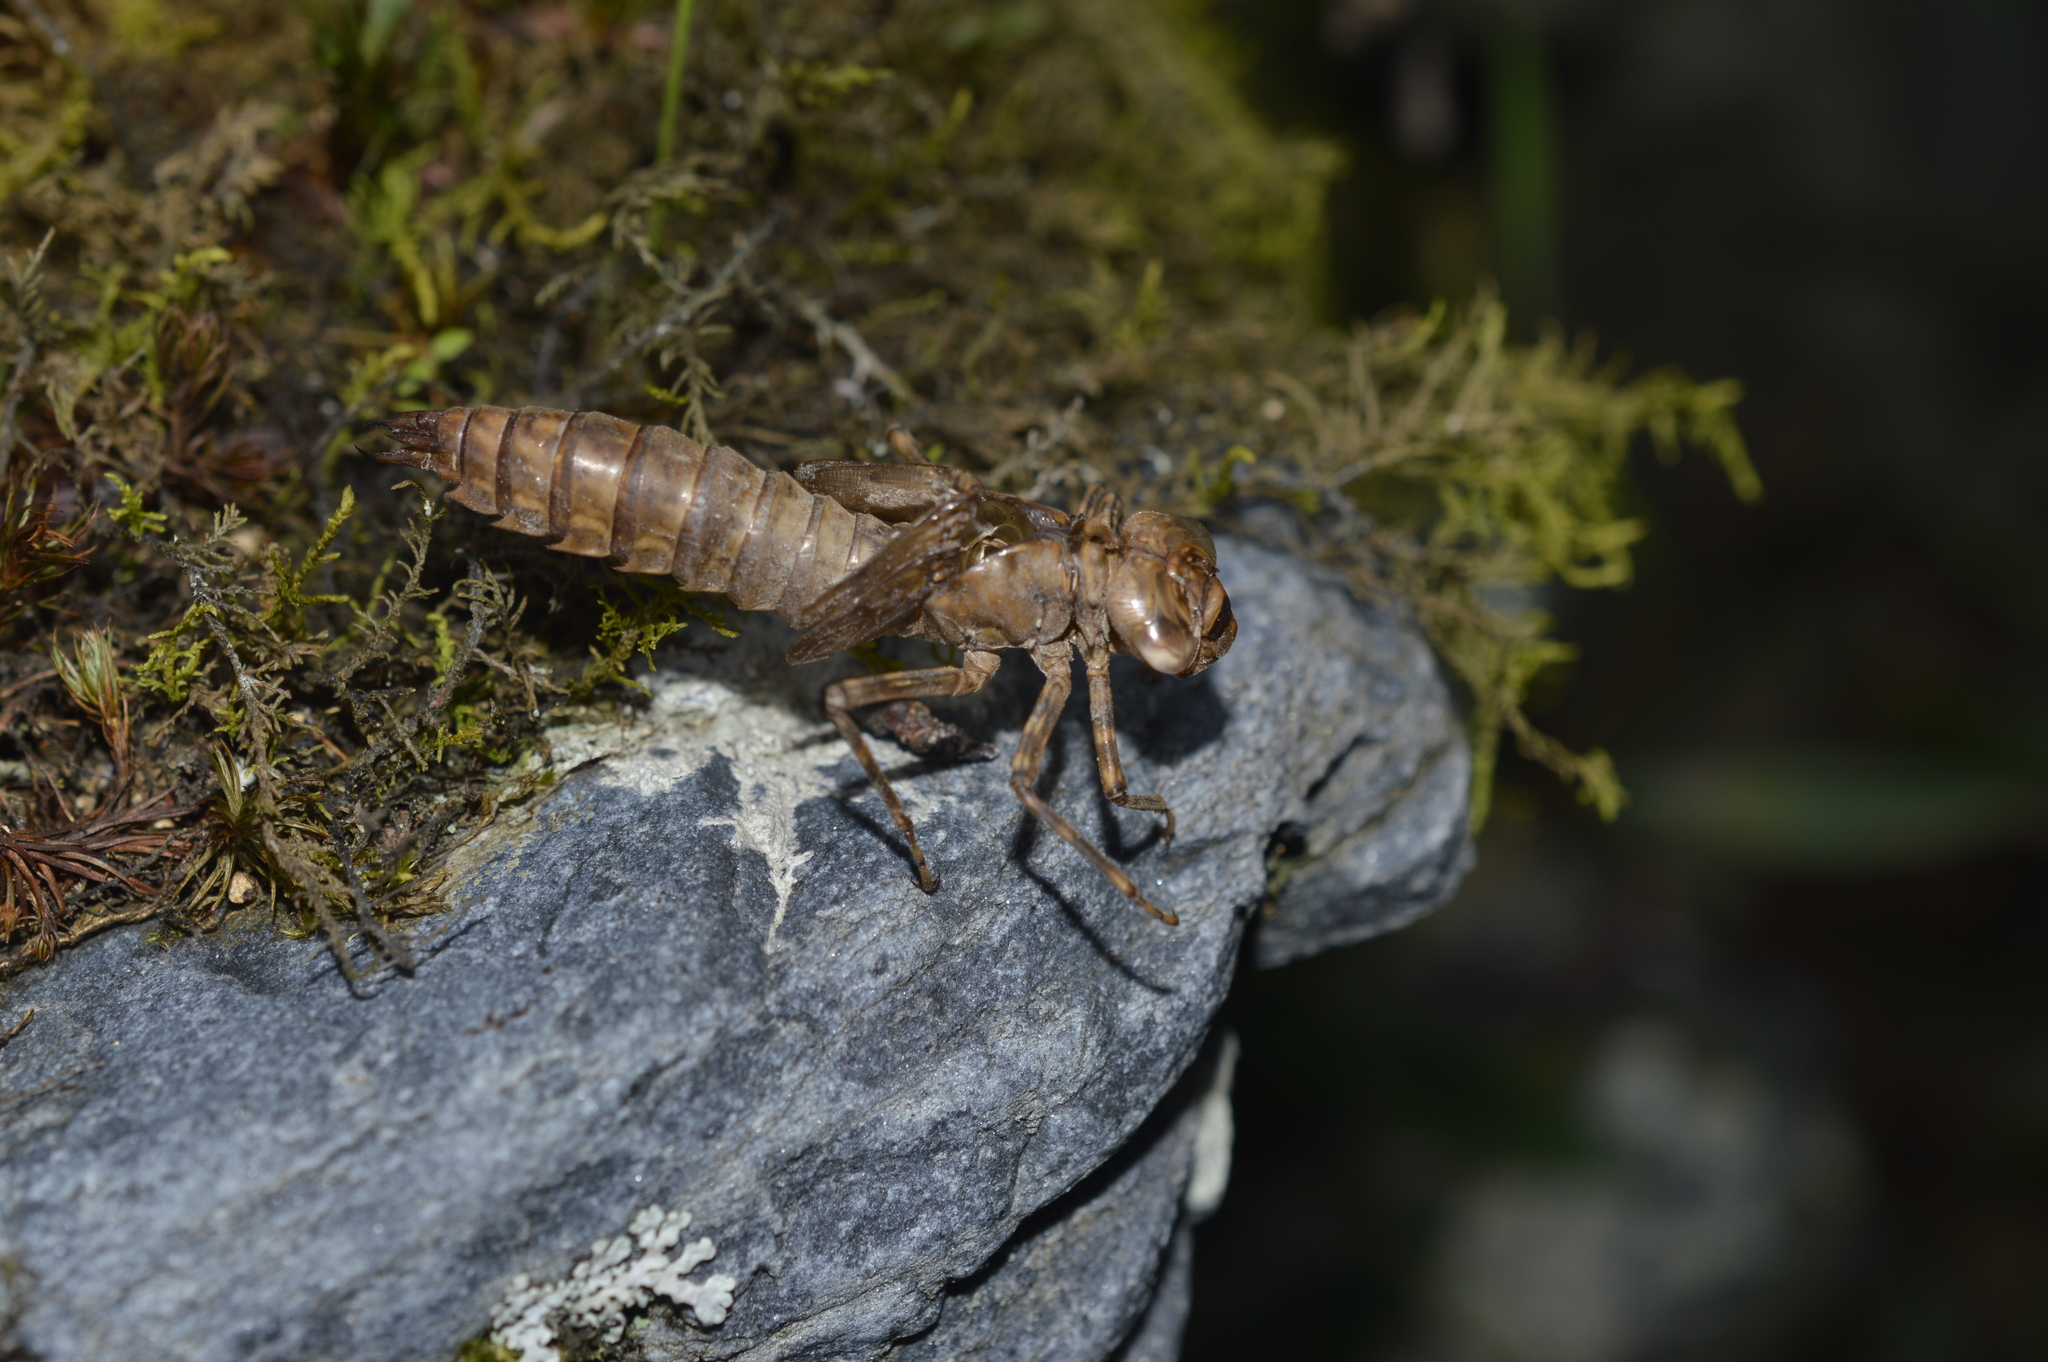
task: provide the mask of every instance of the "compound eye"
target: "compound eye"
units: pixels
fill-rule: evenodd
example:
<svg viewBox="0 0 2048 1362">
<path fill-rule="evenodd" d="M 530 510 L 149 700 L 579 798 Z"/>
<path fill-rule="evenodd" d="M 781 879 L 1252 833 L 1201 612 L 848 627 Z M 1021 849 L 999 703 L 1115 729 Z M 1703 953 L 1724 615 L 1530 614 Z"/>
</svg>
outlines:
<svg viewBox="0 0 2048 1362">
<path fill-rule="evenodd" d="M 1124 548 L 1154 554 L 1162 558 L 1181 560 L 1190 556 L 1199 559 L 1206 569 L 1213 570 L 1215 562 L 1215 546 L 1210 532 L 1197 520 L 1151 511 L 1137 511 L 1126 517 L 1121 529 Z"/>
<path fill-rule="evenodd" d="M 1186 517 L 1174 516 L 1170 518 L 1176 528 L 1186 536 L 1186 541 L 1199 550 L 1208 563 L 1213 565 L 1217 560 L 1213 537 L 1207 527 L 1200 522 Z"/>
</svg>

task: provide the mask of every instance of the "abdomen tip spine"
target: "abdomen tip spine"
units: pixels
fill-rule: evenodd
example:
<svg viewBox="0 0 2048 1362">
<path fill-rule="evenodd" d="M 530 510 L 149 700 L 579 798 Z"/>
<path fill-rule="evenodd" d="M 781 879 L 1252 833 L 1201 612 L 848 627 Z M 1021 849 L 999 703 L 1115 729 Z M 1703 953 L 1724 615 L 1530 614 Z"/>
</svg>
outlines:
<svg viewBox="0 0 2048 1362">
<path fill-rule="evenodd" d="M 372 456 L 384 463 L 422 469 L 431 468 L 437 440 L 437 433 L 432 422 L 420 418 L 434 416 L 432 412 L 409 412 L 390 419 L 372 423 L 386 432 L 395 443 L 395 448 L 377 452 Z"/>
</svg>

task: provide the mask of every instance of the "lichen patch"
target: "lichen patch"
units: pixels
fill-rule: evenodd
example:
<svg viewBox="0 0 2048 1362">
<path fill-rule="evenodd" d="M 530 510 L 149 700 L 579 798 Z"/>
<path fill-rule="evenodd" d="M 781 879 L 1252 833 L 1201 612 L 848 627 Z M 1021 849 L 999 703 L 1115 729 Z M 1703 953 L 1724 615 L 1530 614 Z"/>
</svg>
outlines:
<svg viewBox="0 0 2048 1362">
<path fill-rule="evenodd" d="M 505 1298 L 493 1312 L 490 1342 L 511 1350 L 523 1362 L 563 1362 L 557 1334 L 564 1326 L 607 1345 L 623 1337 L 628 1313 L 647 1307 L 657 1295 L 689 1309 L 703 1327 L 721 1325 L 731 1307 L 736 1278 L 719 1273 L 695 1282 L 687 1275 L 716 1256 L 716 1245 L 708 1236 L 677 1247 L 693 1216 L 687 1211 L 669 1212 L 653 1205 L 636 1214 L 623 1235 L 594 1241 L 589 1257 L 575 1265 L 566 1279 L 534 1284 L 524 1273 L 513 1278 Z"/>
</svg>

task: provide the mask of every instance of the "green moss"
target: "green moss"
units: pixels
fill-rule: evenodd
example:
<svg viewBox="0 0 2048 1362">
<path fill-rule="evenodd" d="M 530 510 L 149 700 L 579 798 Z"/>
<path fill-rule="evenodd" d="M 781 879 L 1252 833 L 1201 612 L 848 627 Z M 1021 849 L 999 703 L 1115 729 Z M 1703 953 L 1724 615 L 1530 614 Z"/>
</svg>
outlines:
<svg viewBox="0 0 2048 1362">
<path fill-rule="evenodd" d="M 1614 368 L 1596 369 L 1590 344 L 1568 349 L 1555 335 L 1528 346 L 1506 343 L 1506 311 L 1489 296 L 1468 305 L 1360 328 L 1323 362 L 1339 373 L 1273 374 L 1287 409 L 1274 436 L 1281 496 L 1315 492 L 1344 515 L 1303 516 L 1301 529 L 1326 558 L 1348 567 L 1361 592 L 1390 592 L 1412 605 L 1441 656 L 1470 692 L 1469 728 L 1475 759 L 1474 823 L 1485 820 L 1499 737 L 1509 732 L 1526 755 L 1557 772 L 1606 818 L 1617 816 L 1625 796 L 1610 759 L 1600 750 L 1577 754 L 1535 729 L 1522 701 L 1540 671 L 1576 657 L 1575 648 L 1550 636 L 1547 615 L 1513 603 L 1554 580 L 1577 589 L 1620 588 L 1633 576 L 1631 549 L 1645 527 L 1621 511 L 1630 452 L 1645 440 L 1665 458 L 1692 444 L 1718 459 L 1738 496 L 1753 501 L 1762 491 L 1731 413 L 1740 391 L 1734 383 L 1697 384 L 1666 370 L 1625 382 Z"/>
<path fill-rule="evenodd" d="M 608 685 L 624 685 L 645 692 L 645 688 L 628 676 L 627 667 L 635 652 L 651 667 L 654 662 L 654 651 L 664 639 L 686 627 L 694 617 L 725 637 L 737 637 L 737 631 L 670 581 L 620 578 L 614 589 L 626 601 L 623 610 L 613 599 L 614 591 L 600 588 L 597 593 L 601 611 L 596 640 L 590 648 L 591 657 L 580 676 L 567 685 L 569 696 L 586 700 Z"/>
</svg>

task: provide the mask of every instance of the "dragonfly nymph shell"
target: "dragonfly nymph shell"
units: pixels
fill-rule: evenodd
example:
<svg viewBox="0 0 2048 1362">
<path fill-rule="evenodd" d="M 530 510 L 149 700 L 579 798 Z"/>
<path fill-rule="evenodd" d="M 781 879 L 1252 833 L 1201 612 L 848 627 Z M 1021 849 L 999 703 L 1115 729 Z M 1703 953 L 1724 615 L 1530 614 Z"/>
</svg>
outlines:
<svg viewBox="0 0 2048 1362">
<path fill-rule="evenodd" d="M 930 464 L 905 430 L 889 434 L 899 462 L 817 461 L 791 475 L 761 469 L 731 449 L 701 445 L 664 426 L 638 426 L 602 413 L 485 407 L 409 413 L 382 423 L 398 446 L 378 459 L 434 472 L 451 483 L 450 498 L 516 532 L 548 538 L 559 551 L 609 559 L 623 571 L 671 574 L 686 590 L 725 593 L 742 609 L 775 611 L 805 631 L 787 651 L 791 663 L 810 662 L 885 634 L 924 638 L 960 649 L 958 663 L 840 679 L 825 686 L 824 704 L 905 838 L 921 887 L 938 888 L 911 821 L 854 721 L 855 711 L 977 691 L 995 675 L 1004 649 L 1027 649 L 1046 680 L 1013 756 L 1011 789 L 1029 810 L 1084 856 L 1128 899 L 1168 924 L 1176 922 L 1034 789 L 1049 740 L 1072 686 L 1071 663 L 1077 655 L 1088 672 L 1090 713 L 1104 795 L 1117 806 L 1162 814 L 1169 840 L 1175 821 L 1162 797 L 1129 793 L 1115 735 L 1109 671 L 1111 652 L 1129 652 L 1158 671 L 1192 677 L 1229 650 L 1236 631 L 1208 532 L 1195 522 L 1149 510 L 1129 515 L 1108 488 L 1093 487 L 1073 514 L 986 488 L 971 473 Z"/>
<path fill-rule="evenodd" d="M 623 572 L 672 574 L 685 590 L 727 593 L 742 610 L 773 610 L 793 619 L 888 543 L 896 530 L 882 520 L 808 491 L 786 473 L 764 470 L 728 447 L 706 447 L 665 426 L 637 425 L 603 413 L 484 406 L 408 413 L 382 423 L 400 448 L 378 456 L 388 462 L 430 470 L 449 482 L 452 501 L 497 519 L 500 528 L 552 539 L 556 551 L 609 559 Z"/>
</svg>

